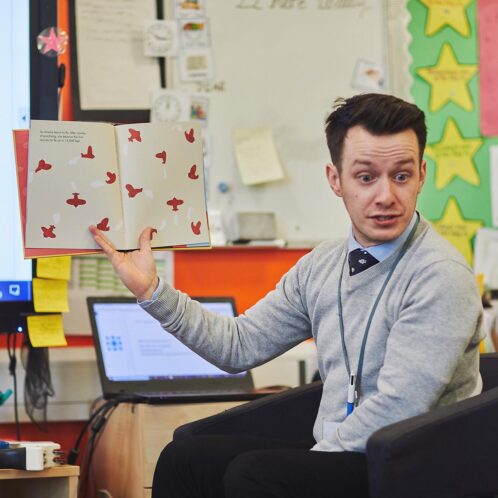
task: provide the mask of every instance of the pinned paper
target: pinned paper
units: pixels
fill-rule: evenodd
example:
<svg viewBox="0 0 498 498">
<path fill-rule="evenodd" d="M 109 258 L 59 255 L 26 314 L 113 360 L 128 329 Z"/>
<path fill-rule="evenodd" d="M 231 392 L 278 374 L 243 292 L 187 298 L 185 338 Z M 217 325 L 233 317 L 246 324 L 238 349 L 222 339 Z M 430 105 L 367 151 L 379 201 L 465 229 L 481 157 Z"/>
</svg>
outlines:
<svg viewBox="0 0 498 498">
<path fill-rule="evenodd" d="M 271 128 L 267 127 L 258 127 L 256 128 L 242 128 L 234 130 L 233 138 L 237 163 L 242 178 L 242 182 L 246 185 L 251 185 L 279 180 L 283 178 L 284 174 L 276 148 Z"/>
<path fill-rule="evenodd" d="M 205 0 L 175 0 L 175 17 L 179 18 L 190 17 L 203 16 L 205 12 Z"/>
<path fill-rule="evenodd" d="M 192 95 L 191 98 L 190 119 L 195 120 L 201 121 L 203 125 L 207 125 L 209 110 L 209 97 L 205 96 L 196 95 Z"/>
<path fill-rule="evenodd" d="M 383 68 L 377 64 L 363 60 L 357 60 L 355 67 L 352 82 L 351 84 L 352 88 L 360 91 L 379 92 L 385 91 L 385 81 Z"/>
<path fill-rule="evenodd" d="M 479 69 L 479 90 L 481 130 L 481 135 L 493 137 L 498 135 L 498 29 L 496 29 L 496 21 L 498 18 L 498 2 L 495 0 L 478 0 L 477 5 L 478 21 L 477 19 L 478 31 Z"/>
<path fill-rule="evenodd" d="M 492 214 L 493 226 L 498 227 L 498 146 L 489 146 L 490 164 L 490 173 L 491 195 Z"/>
<path fill-rule="evenodd" d="M 208 47 L 210 46 L 209 27 L 208 19 L 204 18 L 194 18 L 190 19 L 179 20 L 179 32 L 180 44 L 182 48 Z"/>
<path fill-rule="evenodd" d="M 439 234 L 444 237 L 456 247 L 463 255 L 469 264 L 472 265 L 472 246 L 471 241 L 476 234 L 478 229 L 482 227 L 484 223 L 478 220 L 470 220 L 463 218 L 461 211 L 457 203 L 455 198 L 451 197 L 448 202 L 440 219 L 432 222 L 434 227 Z"/>
<path fill-rule="evenodd" d="M 457 60 L 454 52 L 449 44 L 445 44 L 442 48 L 437 63 L 433 66 L 422 67 L 416 70 L 418 75 L 431 85 L 430 100 L 429 108 L 431 112 L 436 112 L 449 102 L 453 102 L 466 111 L 472 111 L 474 107 L 468 84 L 469 82 L 477 72 L 478 68 L 477 64 L 462 64 Z"/>
<path fill-rule="evenodd" d="M 36 312 L 65 312 L 69 311 L 67 291 L 68 282 L 64 280 L 57 280 L 34 278 L 33 281 L 33 296 L 34 308 Z"/>
<path fill-rule="evenodd" d="M 63 280 L 69 280 L 71 275 L 71 256 L 62 256 L 60 257 L 50 257 L 37 259 L 36 266 L 36 276 L 40 278 Z"/>
<path fill-rule="evenodd" d="M 477 232 L 475 240 L 474 255 L 474 271 L 479 274 L 480 273 L 484 275 L 484 285 L 492 289 L 498 288 L 498 261 L 496 256 L 498 253 L 498 230 L 491 228 L 480 228 Z"/>
<path fill-rule="evenodd" d="M 62 317 L 60 314 L 52 314 L 50 315 L 36 315 L 27 317 L 27 325 L 29 338 L 32 346 L 36 347 L 67 346 L 67 342 L 64 335 Z"/>
<path fill-rule="evenodd" d="M 473 161 L 473 157 L 484 141 L 479 138 L 464 138 L 453 119 L 449 119 L 446 124 L 442 139 L 437 143 L 428 145 L 426 149 L 426 154 L 434 160 L 436 164 L 436 172 L 435 183 L 436 189 L 441 189 L 447 186 L 454 178 L 458 177 L 472 185 L 480 185 L 480 178 Z"/>
<path fill-rule="evenodd" d="M 211 48 L 190 48 L 182 51 L 178 57 L 179 75 L 181 81 L 185 83 L 212 80 L 214 76 L 213 59 Z"/>
<path fill-rule="evenodd" d="M 421 3 L 427 7 L 428 11 L 425 32 L 426 36 L 431 36 L 440 31 L 443 27 L 448 26 L 452 28 L 466 38 L 470 35 L 470 28 L 468 18 L 466 13 L 466 9 L 473 0 L 421 0 Z"/>
</svg>

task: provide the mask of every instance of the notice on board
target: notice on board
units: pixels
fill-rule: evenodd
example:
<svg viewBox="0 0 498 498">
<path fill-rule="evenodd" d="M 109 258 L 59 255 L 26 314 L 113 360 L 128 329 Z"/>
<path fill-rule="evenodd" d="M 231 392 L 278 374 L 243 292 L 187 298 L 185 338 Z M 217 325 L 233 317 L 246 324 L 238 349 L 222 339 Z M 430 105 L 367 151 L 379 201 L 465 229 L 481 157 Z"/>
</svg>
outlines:
<svg viewBox="0 0 498 498">
<path fill-rule="evenodd" d="M 38 259 L 36 265 L 36 276 L 40 278 L 63 280 L 69 280 L 71 273 L 71 256 L 61 256 L 59 257 L 46 257 Z"/>
<path fill-rule="evenodd" d="M 33 281 L 33 298 L 34 308 L 36 312 L 46 313 L 57 312 L 69 312 L 67 286 L 68 288 L 68 282 L 64 280 L 57 280 L 34 278 Z"/>
<path fill-rule="evenodd" d="M 27 317 L 27 325 L 29 338 L 32 346 L 36 347 L 67 346 L 67 342 L 63 330 L 62 316 L 59 314 L 50 314 L 48 315 L 36 315 Z"/>
<path fill-rule="evenodd" d="M 254 128 L 239 128 L 234 130 L 233 137 L 236 158 L 242 181 L 246 185 L 253 185 L 282 179 L 284 174 L 273 137 L 272 129 L 268 127 L 256 127 Z"/>
</svg>

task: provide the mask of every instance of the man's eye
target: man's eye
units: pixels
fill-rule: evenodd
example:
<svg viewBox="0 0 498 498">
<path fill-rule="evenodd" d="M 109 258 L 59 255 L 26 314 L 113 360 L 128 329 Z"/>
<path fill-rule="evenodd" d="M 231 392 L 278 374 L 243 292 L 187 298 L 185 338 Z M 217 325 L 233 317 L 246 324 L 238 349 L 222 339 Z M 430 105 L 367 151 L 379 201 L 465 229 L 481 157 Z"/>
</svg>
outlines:
<svg viewBox="0 0 498 498">
<path fill-rule="evenodd" d="M 368 183 L 368 182 L 372 181 L 373 177 L 371 175 L 365 174 L 359 176 L 359 180 L 363 183 Z"/>
<path fill-rule="evenodd" d="M 396 181 L 401 182 L 403 182 L 407 181 L 408 177 L 409 176 L 405 173 L 400 173 L 395 176 Z"/>
</svg>

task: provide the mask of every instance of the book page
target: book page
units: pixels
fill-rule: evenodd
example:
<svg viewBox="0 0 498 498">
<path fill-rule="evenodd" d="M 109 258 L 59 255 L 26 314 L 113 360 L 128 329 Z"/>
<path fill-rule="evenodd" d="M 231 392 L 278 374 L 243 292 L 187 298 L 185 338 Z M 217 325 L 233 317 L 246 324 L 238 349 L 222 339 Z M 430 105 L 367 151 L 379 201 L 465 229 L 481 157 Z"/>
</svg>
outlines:
<svg viewBox="0 0 498 498">
<path fill-rule="evenodd" d="M 117 157 L 114 130 L 112 125 L 101 123 L 93 123 L 50 121 L 32 121 L 30 130 L 27 193 L 26 234 L 26 248 L 98 249 L 88 229 L 91 224 L 99 226 L 117 247 L 122 247 L 124 233 Z"/>
<path fill-rule="evenodd" d="M 154 247 L 164 247 L 189 245 L 202 246 L 209 245 L 209 233 L 207 220 L 204 181 L 202 139 L 200 125 L 192 122 L 178 123 L 163 122 L 116 126 L 120 170 L 123 210 L 126 223 L 126 234 L 127 248 L 136 248 L 141 231 L 148 226 L 152 226 L 156 231 L 152 243 Z"/>
</svg>

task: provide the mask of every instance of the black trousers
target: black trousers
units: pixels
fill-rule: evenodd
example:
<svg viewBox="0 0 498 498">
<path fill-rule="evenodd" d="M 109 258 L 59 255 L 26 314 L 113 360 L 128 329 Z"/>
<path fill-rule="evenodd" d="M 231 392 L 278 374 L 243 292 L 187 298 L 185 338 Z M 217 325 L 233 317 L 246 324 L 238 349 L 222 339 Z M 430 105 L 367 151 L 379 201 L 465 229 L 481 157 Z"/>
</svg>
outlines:
<svg viewBox="0 0 498 498">
<path fill-rule="evenodd" d="M 368 486 L 366 460 L 364 453 L 344 452 L 318 452 L 309 450 L 309 444 L 298 444 L 244 436 L 213 436 L 189 436 L 171 443 L 164 449 L 158 460 L 153 481 L 152 498 L 318 498 L 368 498 Z"/>
</svg>

